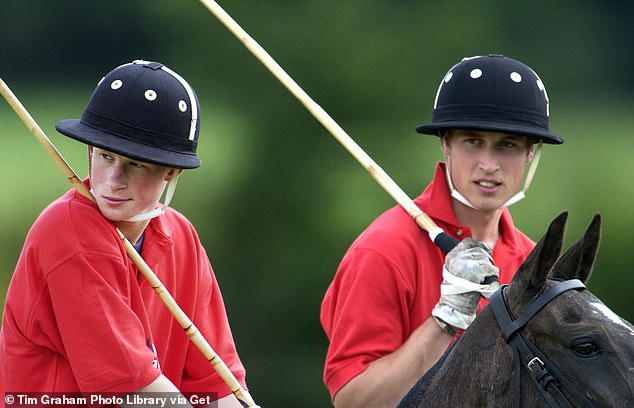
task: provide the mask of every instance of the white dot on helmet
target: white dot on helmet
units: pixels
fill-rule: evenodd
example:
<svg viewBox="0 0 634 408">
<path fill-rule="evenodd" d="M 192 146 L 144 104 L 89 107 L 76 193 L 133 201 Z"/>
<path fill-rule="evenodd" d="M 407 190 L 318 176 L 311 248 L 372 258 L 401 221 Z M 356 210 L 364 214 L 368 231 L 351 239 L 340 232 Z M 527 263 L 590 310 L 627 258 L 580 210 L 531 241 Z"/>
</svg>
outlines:
<svg viewBox="0 0 634 408">
<path fill-rule="evenodd" d="M 145 92 L 145 98 L 149 101 L 154 101 L 157 97 L 157 95 L 155 91 L 150 89 Z"/>
<path fill-rule="evenodd" d="M 474 79 L 480 78 L 482 75 L 482 70 L 478 69 L 473 69 L 470 73 L 470 77 Z"/>
</svg>

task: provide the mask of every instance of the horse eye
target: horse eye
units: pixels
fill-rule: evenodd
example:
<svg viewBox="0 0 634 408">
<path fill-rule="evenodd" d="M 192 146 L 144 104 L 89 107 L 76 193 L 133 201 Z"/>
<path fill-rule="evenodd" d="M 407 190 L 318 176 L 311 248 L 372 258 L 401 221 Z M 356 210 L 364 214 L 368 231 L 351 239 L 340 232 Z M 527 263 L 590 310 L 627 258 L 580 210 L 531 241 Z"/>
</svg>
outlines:
<svg viewBox="0 0 634 408">
<path fill-rule="evenodd" d="M 587 357 L 596 354 L 598 351 L 598 347 L 593 343 L 589 341 L 588 341 L 574 345 L 574 352 L 581 356 Z"/>
</svg>

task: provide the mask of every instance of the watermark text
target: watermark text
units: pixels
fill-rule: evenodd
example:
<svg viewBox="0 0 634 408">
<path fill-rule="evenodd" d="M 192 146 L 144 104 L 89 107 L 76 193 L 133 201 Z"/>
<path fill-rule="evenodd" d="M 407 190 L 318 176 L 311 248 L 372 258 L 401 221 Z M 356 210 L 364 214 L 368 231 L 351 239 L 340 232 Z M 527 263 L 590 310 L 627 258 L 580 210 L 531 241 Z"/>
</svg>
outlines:
<svg viewBox="0 0 634 408">
<path fill-rule="evenodd" d="M 38 393 L 6 392 L 2 397 L 7 408 L 61 407 L 104 406 L 125 406 L 137 408 L 146 407 L 164 407 L 216 406 L 214 403 L 218 398 L 216 393 L 181 394 L 177 393 L 141 393 L 122 395 L 94 393 L 85 394 L 75 393 Z"/>
</svg>

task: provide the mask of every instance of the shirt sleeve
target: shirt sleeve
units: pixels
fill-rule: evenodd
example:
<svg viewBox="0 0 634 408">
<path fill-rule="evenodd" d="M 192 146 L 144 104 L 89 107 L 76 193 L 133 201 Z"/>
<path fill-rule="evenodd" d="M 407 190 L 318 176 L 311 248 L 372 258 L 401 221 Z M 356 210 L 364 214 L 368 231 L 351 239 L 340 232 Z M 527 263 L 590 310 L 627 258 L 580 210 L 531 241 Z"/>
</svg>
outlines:
<svg viewBox="0 0 634 408">
<path fill-rule="evenodd" d="M 86 254 L 78 251 L 64 262 L 54 267 L 46 276 L 50 299 L 54 312 L 65 355 L 71 366 L 81 392 L 131 392 L 151 383 L 161 373 L 153 366 L 154 354 L 151 348 L 151 338 L 147 321 L 144 314 L 137 285 L 123 260 L 111 254 L 92 253 L 89 260 Z"/>
<path fill-rule="evenodd" d="M 351 379 L 366 369 L 371 362 L 396 350 L 407 338 L 409 331 L 409 315 L 408 310 L 412 294 L 412 288 L 403 278 L 398 266 L 382 255 L 370 249 L 356 249 L 345 257 L 323 301 L 321 315 L 322 324 L 330 341 L 325 364 L 324 380 L 333 397 L 339 389 Z"/>
</svg>

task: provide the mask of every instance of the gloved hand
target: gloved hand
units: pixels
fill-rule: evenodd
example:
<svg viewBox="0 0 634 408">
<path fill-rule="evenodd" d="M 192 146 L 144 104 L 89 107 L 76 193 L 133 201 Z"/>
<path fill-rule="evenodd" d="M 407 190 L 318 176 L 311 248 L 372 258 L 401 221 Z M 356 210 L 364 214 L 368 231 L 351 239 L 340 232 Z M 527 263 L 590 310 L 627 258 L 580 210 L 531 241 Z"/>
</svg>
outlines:
<svg viewBox="0 0 634 408">
<path fill-rule="evenodd" d="M 486 298 L 499 286 L 499 282 L 496 278 L 492 283 L 484 283 L 499 275 L 499 269 L 494 265 L 490 250 L 486 244 L 472 238 L 466 238 L 446 255 L 443 271 L 443 281 L 441 285 L 441 296 L 439 301 L 432 311 L 433 316 L 454 328 L 465 329 L 474 321 L 481 294 Z"/>
</svg>

